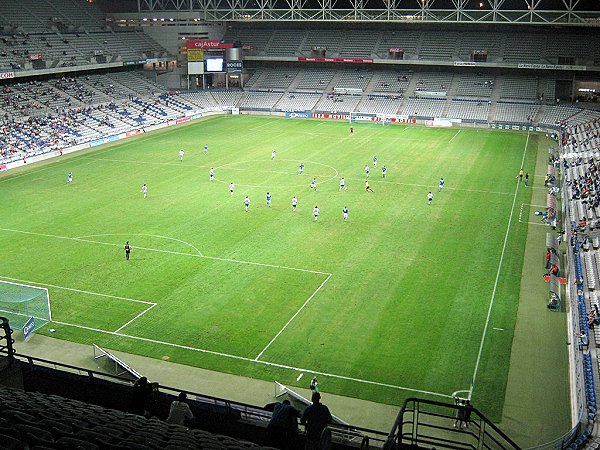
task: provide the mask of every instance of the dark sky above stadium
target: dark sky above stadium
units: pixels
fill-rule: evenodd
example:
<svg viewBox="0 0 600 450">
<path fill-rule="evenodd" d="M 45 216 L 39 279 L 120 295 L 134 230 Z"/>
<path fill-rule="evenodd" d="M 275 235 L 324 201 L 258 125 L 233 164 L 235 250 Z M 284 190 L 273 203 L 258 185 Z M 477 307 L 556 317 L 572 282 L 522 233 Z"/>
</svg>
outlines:
<svg viewBox="0 0 600 450">
<path fill-rule="evenodd" d="M 137 11 L 137 0 L 96 0 L 106 11 L 113 12 L 133 12 Z M 538 6 L 539 9 L 550 10 L 565 10 L 563 0 L 541 0 Z M 575 10 L 600 11 L 600 0 L 579 0 Z M 505 0 L 502 9 L 527 9 L 527 2 L 524 0 Z M 483 7 L 489 9 L 491 0 L 468 0 L 467 9 L 479 9 L 482 1 Z M 434 0 L 433 8 L 453 8 L 452 0 Z M 398 3 L 401 8 L 415 8 L 419 0 L 402 0 Z M 364 0 L 370 7 L 379 8 L 384 4 L 384 0 Z M 335 2 L 336 8 L 345 8 L 350 7 L 350 0 L 339 0 Z M 306 6 L 310 8 L 318 7 L 318 2 L 315 0 L 307 0 Z M 566 3 L 572 2 L 576 4 L 576 0 L 565 0 Z M 286 4 L 285 0 L 280 0 L 282 5 Z"/>
</svg>

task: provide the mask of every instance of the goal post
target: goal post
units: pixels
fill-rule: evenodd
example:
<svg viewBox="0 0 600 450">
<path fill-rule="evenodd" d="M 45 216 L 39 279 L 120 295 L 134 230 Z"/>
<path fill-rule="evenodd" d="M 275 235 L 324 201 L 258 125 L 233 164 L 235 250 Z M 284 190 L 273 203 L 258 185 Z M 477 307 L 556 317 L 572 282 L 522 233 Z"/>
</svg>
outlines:
<svg viewBox="0 0 600 450">
<path fill-rule="evenodd" d="M 12 329 L 22 328 L 33 316 L 34 320 L 34 326 L 33 330 L 36 330 L 52 320 L 48 290 L 45 288 L 18 283 L 0 280 L 0 313 L 9 319 Z"/>
</svg>

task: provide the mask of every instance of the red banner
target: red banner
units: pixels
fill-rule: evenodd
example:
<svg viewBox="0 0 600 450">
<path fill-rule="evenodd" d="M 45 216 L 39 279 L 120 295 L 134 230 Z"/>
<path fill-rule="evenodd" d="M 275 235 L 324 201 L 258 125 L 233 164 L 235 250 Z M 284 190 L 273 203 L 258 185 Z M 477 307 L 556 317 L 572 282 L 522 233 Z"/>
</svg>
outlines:
<svg viewBox="0 0 600 450">
<path fill-rule="evenodd" d="M 126 135 L 126 137 L 131 137 L 137 135 L 141 133 L 141 130 L 133 130 L 125 133 Z"/>
<path fill-rule="evenodd" d="M 219 40 L 203 40 L 191 39 L 186 41 L 186 48 L 212 49 L 218 49 L 233 48 L 233 43 L 224 43 Z"/>
<path fill-rule="evenodd" d="M 296 61 L 303 62 L 323 62 L 346 63 L 373 63 L 373 59 L 365 58 L 338 58 L 316 57 L 298 57 Z"/>
<path fill-rule="evenodd" d="M 390 121 L 396 123 L 405 123 L 416 124 L 417 122 L 417 120 L 415 119 L 401 118 L 392 117 L 391 119 L 390 117 Z"/>
<path fill-rule="evenodd" d="M 14 78 L 15 76 L 14 72 L 0 72 L 0 79 L 5 79 Z"/>
<path fill-rule="evenodd" d="M 0 172 L 7 171 L 8 169 L 7 165 L 5 164 L 0 164 Z"/>
<path fill-rule="evenodd" d="M 41 60 L 43 59 L 43 55 L 40 53 L 32 53 L 34 54 L 29 54 L 29 59 L 30 61 Z"/>
<path fill-rule="evenodd" d="M 347 114 L 343 114 L 323 113 L 312 113 L 312 118 L 325 119 L 343 120 L 347 120 L 351 117 Z"/>
<path fill-rule="evenodd" d="M 184 118 L 180 118 L 176 119 L 175 123 L 178 124 L 186 122 L 192 119 L 189 118 L 191 117 L 182 117 Z"/>
</svg>

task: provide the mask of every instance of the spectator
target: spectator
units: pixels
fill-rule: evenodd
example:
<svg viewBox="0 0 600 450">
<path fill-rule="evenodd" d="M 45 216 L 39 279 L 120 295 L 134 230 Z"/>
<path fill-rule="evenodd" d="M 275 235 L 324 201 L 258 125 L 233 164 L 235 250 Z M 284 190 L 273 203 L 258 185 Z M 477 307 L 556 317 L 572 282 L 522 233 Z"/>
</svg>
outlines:
<svg viewBox="0 0 600 450">
<path fill-rule="evenodd" d="M 313 393 L 315 392 L 319 392 L 318 381 L 318 380 L 315 375 L 311 381 L 310 385 L 310 389 Z"/>
<path fill-rule="evenodd" d="M 306 435 L 306 450 L 321 450 L 320 443 L 322 434 L 328 424 L 332 422 L 332 417 L 328 407 L 320 403 L 321 395 L 317 392 L 313 392 L 312 399 L 312 405 L 306 408 L 301 417 L 301 423 L 305 425 Z"/>
<path fill-rule="evenodd" d="M 166 420 L 166 422 L 170 424 L 185 425 L 186 420 L 188 421 L 193 419 L 194 417 L 189 406 L 186 402 L 187 396 L 185 392 L 180 392 L 178 396 L 178 400 L 173 401 L 171 404 L 169 414 Z"/>
<path fill-rule="evenodd" d="M 267 427 L 267 431 L 270 445 L 282 449 L 290 448 L 293 441 L 293 437 L 298 433 L 297 419 L 301 413 L 290 404 L 289 400 L 285 400 L 280 403 L 271 403 L 265 406 L 265 409 L 272 411 L 272 416 Z"/>
<path fill-rule="evenodd" d="M 149 383 L 146 377 L 140 377 L 135 383 L 133 387 L 132 404 L 131 410 L 135 414 L 143 415 L 149 418 L 152 414 L 152 403 L 154 400 L 153 396 L 158 390 L 158 383 Z"/>
</svg>

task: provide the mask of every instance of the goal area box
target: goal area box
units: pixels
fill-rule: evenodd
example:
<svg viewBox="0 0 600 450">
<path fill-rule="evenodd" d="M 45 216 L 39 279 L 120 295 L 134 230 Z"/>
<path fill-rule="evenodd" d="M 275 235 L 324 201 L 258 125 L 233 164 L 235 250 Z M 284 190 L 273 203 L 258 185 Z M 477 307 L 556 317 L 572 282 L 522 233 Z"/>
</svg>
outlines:
<svg viewBox="0 0 600 450">
<path fill-rule="evenodd" d="M 21 329 L 33 316 L 34 320 L 34 330 L 39 329 L 47 323 L 51 321 L 51 314 L 48 290 L 45 288 L 0 280 L 0 314 L 8 318 L 12 329 Z"/>
</svg>

